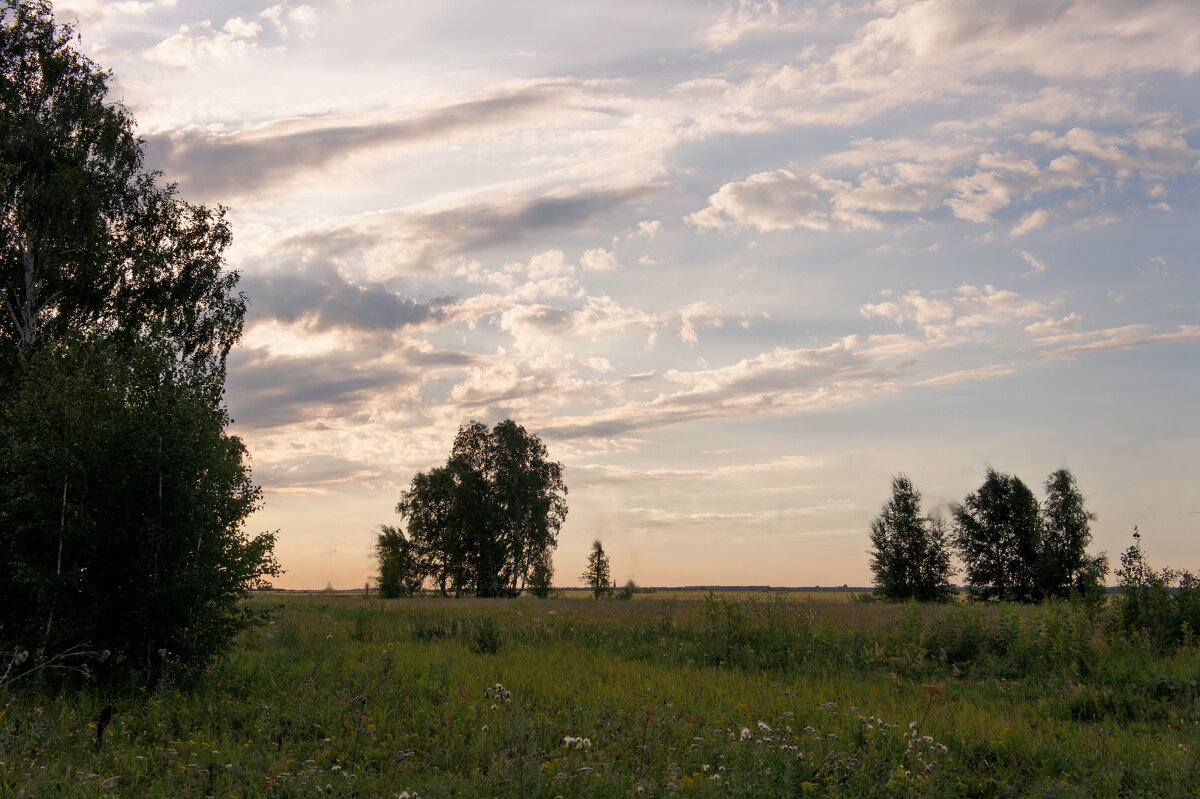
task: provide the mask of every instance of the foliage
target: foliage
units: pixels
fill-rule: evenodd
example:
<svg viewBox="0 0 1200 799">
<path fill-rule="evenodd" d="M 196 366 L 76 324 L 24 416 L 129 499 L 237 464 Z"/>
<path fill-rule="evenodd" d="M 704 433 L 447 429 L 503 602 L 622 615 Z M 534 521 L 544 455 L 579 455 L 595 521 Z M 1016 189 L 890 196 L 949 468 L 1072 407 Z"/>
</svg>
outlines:
<svg viewBox="0 0 1200 799">
<path fill-rule="evenodd" d="M 223 213 L 177 199 L 173 185 L 158 185 L 158 175 L 143 169 L 143 147 L 127 110 L 107 97 L 111 76 L 76 50 L 72 27 L 55 25 L 49 1 L 41 0 L 4 0 L 0 7 L 0 322 L 0 384 L 9 384 L 21 363 L 42 341 L 83 334 L 130 339 L 149 334 L 166 341 L 180 358 L 208 371 L 222 369 L 225 355 L 240 336 L 246 300 L 234 291 L 238 275 L 223 271 L 222 253 L 231 238 Z"/>
<path fill-rule="evenodd" d="M 241 334 L 246 299 L 235 291 L 238 275 L 223 269 L 230 232 L 222 211 L 186 203 L 143 166 L 143 147 L 128 111 L 107 96 L 111 76 L 77 51 L 74 30 L 57 24 L 45 0 L 0 0 L 0 383 L 5 401 L 0 413 L 0 548 L 7 560 L 0 578 L 0 645 L 31 652 L 23 668 L 82 668 L 75 656 L 95 652 L 93 666 L 108 674 L 196 674 L 249 621 L 240 602 L 246 590 L 276 571 L 270 534 L 247 538 L 240 528 L 261 497 L 250 481 L 243 444 L 225 432 L 229 420 L 222 404 L 226 355 Z"/>
<path fill-rule="evenodd" d="M 1039 506 L 1032 492 L 1019 478 L 988 469 L 984 484 L 960 505 L 951 506 L 955 520 L 955 542 L 965 566 L 965 577 L 975 598 L 1034 602 L 1049 598 L 1080 597 L 1097 606 L 1104 602 L 1104 577 L 1108 571 L 1108 560 L 1103 554 L 1093 556 L 1084 551 L 1091 540 L 1090 523 L 1095 517 L 1086 508 L 1073 475 L 1063 468 L 1054 472 L 1045 481 L 1046 500 Z"/>
<path fill-rule="evenodd" d="M 410 596 L 420 591 L 424 578 L 424 571 L 413 545 L 399 528 L 387 525 L 381 525 L 374 549 L 379 565 L 378 585 L 381 597 L 390 598 Z"/>
<path fill-rule="evenodd" d="M 1039 583 L 1039 555 L 1041 543 L 1041 528 L 1038 503 L 1029 488 L 1018 477 L 999 473 L 990 468 L 979 490 L 968 495 L 962 504 L 952 506 L 956 527 L 956 543 L 964 565 L 965 577 L 973 595 L 981 599 L 1003 599 L 1028 602 L 1040 599 L 1042 594 Z"/>
<path fill-rule="evenodd" d="M 612 594 L 612 588 L 609 559 L 599 540 L 595 540 L 588 557 L 587 566 L 579 578 L 581 582 L 592 590 L 594 599 L 606 598 Z"/>
<path fill-rule="evenodd" d="M 530 593 L 537 598 L 548 598 L 553 593 L 553 564 L 550 557 L 550 553 L 546 551 L 536 559 L 531 569 L 528 585 Z"/>
<path fill-rule="evenodd" d="M 631 600 L 633 597 L 637 587 L 634 581 L 630 578 L 622 588 L 617 591 L 616 596 L 617 600 Z"/>
<path fill-rule="evenodd" d="M 0 646 L 30 650 L 43 659 L 82 648 L 110 654 L 99 668 L 107 673 L 137 671 L 151 678 L 172 669 L 191 674 L 205 666 L 249 620 L 240 603 L 245 590 L 278 571 L 272 557 L 273 535 L 245 536 L 241 526 L 260 501 L 260 490 L 251 483 L 242 441 L 225 433 L 228 418 L 218 402 L 221 381 L 178 362 L 166 343 L 89 341 L 45 345 L 34 355 L 0 413 L 0 544 L 9 561 L 0 574 Z"/>
<path fill-rule="evenodd" d="M 1151 568 L 1141 547 L 1141 535 L 1135 527 L 1134 542 L 1122 554 L 1120 567 L 1116 571 L 1120 593 L 1117 598 L 1112 627 L 1116 633 L 1140 639 L 1153 650 L 1160 651 L 1179 645 L 1193 645 L 1200 630 L 1200 576 L 1189 571 L 1166 568 L 1156 571 Z"/>
<path fill-rule="evenodd" d="M 407 535 L 423 578 L 430 578 L 442 594 L 474 594 L 481 597 L 515 596 L 528 584 L 535 569 L 548 586 L 549 555 L 557 544 L 557 534 L 567 514 L 562 464 L 550 461 L 540 438 L 507 418 L 490 430 L 479 421 L 460 427 L 446 465 L 416 475 L 395 509 L 407 521 Z"/>
<path fill-rule="evenodd" d="M 953 590 L 949 579 L 952 573 L 945 524 L 939 516 L 922 516 L 920 510 L 920 494 L 907 476 L 900 474 L 892 479 L 892 497 L 882 508 L 879 517 L 871 524 L 870 537 L 873 549 L 870 566 L 875 576 L 876 593 L 880 598 L 898 601 L 913 599 L 920 601 L 946 601 Z"/>
<path fill-rule="evenodd" d="M 1085 550 L 1091 541 L 1090 523 L 1096 516 L 1085 509 L 1083 498 L 1073 475 L 1067 469 L 1059 469 L 1049 476 L 1044 485 L 1046 497 L 1042 505 L 1042 532 L 1039 559 L 1039 582 L 1042 593 L 1047 596 L 1065 598 L 1075 594 L 1086 596 L 1095 603 L 1102 599 L 1103 579 L 1108 570 L 1107 559 L 1104 555 L 1089 556 Z"/>
</svg>

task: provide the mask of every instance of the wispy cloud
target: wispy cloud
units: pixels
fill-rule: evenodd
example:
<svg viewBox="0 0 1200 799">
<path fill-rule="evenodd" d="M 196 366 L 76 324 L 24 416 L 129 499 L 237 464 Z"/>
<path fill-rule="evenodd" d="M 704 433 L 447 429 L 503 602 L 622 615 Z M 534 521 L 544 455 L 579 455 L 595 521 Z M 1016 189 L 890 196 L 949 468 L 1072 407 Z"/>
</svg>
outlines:
<svg viewBox="0 0 1200 799">
<path fill-rule="evenodd" d="M 249 130 L 230 132 L 215 132 L 199 128 L 163 132 L 148 138 L 148 161 L 181 182 L 188 193 L 204 198 L 220 198 L 265 192 L 307 173 L 318 171 L 349 156 L 382 148 L 436 143 L 441 147 L 458 137 L 489 130 L 520 128 L 536 115 L 563 109 L 573 93 L 560 84 L 544 84 L 506 91 L 416 112 L 366 121 L 326 117 L 285 120 Z"/>
</svg>

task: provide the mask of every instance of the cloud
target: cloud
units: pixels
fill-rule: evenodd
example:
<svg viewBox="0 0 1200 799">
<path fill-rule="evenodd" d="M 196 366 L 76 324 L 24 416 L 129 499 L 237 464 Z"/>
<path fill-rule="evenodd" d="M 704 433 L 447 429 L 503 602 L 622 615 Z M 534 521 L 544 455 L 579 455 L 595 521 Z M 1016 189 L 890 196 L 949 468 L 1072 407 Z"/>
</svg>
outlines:
<svg viewBox="0 0 1200 799">
<path fill-rule="evenodd" d="M 938 386 L 967 381 L 996 378 L 1010 375 L 1018 371 L 1011 365 L 998 364 L 981 367 L 955 371 L 916 382 L 915 385 L 922 386 Z"/>
<path fill-rule="evenodd" d="M 280 242 L 280 248 L 314 260 L 344 258 L 355 255 L 378 280 L 434 270 L 466 255 L 500 245 L 526 240 L 533 235 L 581 229 L 618 207 L 647 199 L 663 190 L 650 184 L 547 194 L 539 197 L 481 198 L 438 210 L 402 209 L 374 213 L 294 234 Z"/>
<path fill-rule="evenodd" d="M 860 307 L 860 314 L 865 317 L 880 317 L 890 319 L 898 325 L 914 324 L 925 341 L 938 346 L 951 346 L 985 335 L 990 328 L 1002 328 L 1015 322 L 1036 317 L 1044 317 L 1052 305 L 1035 300 L 1027 299 L 1014 291 L 997 289 L 992 285 L 976 286 L 964 284 L 948 297 L 929 297 L 918 291 L 911 291 L 894 299 L 890 298 L 878 303 L 868 303 Z"/>
<path fill-rule="evenodd" d="M 57 18 L 61 21 L 77 21 L 81 27 L 89 30 L 112 19 L 142 18 L 157 10 L 171 9 L 177 5 L 177 0 L 122 0 L 115 2 L 108 0 L 68 0 L 58 4 L 55 10 Z"/>
<path fill-rule="evenodd" d="M 1030 269 L 1024 276 L 1039 276 L 1045 273 L 1048 267 L 1046 263 L 1034 255 L 1024 250 L 1014 250 L 1013 252 L 1019 256 L 1029 265 Z"/>
<path fill-rule="evenodd" d="M 1039 208 L 1025 214 L 1011 230 L 1009 234 L 1011 238 L 1016 238 L 1043 227 L 1050 218 L 1051 214 L 1050 210 L 1045 208 Z"/>
<path fill-rule="evenodd" d="M 243 277 L 240 286 L 251 300 L 251 321 L 274 319 L 287 324 L 301 323 L 311 331 L 342 329 L 362 331 L 393 331 L 443 319 L 445 306 L 454 303 L 454 298 L 444 297 L 427 304 L 408 299 L 378 283 L 359 283 L 345 278 L 331 264 L 308 264 L 293 268 L 277 268 Z"/>
<path fill-rule="evenodd" d="M 780 37 L 803 29 L 814 23 L 819 11 L 806 5 L 798 8 L 785 7 L 775 0 L 736 0 L 724 8 L 712 22 L 701 31 L 698 38 L 712 51 L 718 52 L 739 43 L 748 38 L 767 37 Z"/>
<path fill-rule="evenodd" d="M 1179 325 L 1174 331 L 1157 333 L 1150 332 L 1147 325 L 1134 324 L 1125 326 L 1051 338 L 1052 343 L 1060 343 L 1068 338 L 1078 342 L 1048 350 L 1040 354 L 1041 358 L 1058 359 L 1071 359 L 1083 354 L 1131 349 L 1160 343 L 1195 340 L 1200 338 L 1200 325 Z"/>
<path fill-rule="evenodd" d="M 322 117 L 279 121 L 260 128 L 228 133 L 192 128 L 153 135 L 147 141 L 147 161 L 181 183 L 188 193 L 205 198 L 222 198 L 265 191 L 305 173 L 320 170 L 341 159 L 378 148 L 436 143 L 440 146 L 457 137 L 490 129 L 519 127 L 537 113 L 561 107 L 571 94 L 563 86 L 547 84 L 537 85 L 434 108 L 401 117 L 361 121 Z"/>
<path fill-rule="evenodd" d="M 699 341 L 699 330 L 705 327 L 722 328 L 725 321 L 714 307 L 703 301 L 699 301 L 688 305 L 679 310 L 681 326 L 680 331 L 680 338 L 684 343 L 694 344 Z"/>
<path fill-rule="evenodd" d="M 824 465 L 820 460 L 800 455 L 785 455 L 768 461 L 716 466 L 711 468 L 676 469 L 668 468 L 645 469 L 599 464 L 582 464 L 571 467 L 574 481 L 586 485 L 601 485 L 656 482 L 683 480 L 690 482 L 698 480 L 724 480 L 729 478 L 750 477 L 757 481 L 765 473 L 774 477 L 780 475 L 802 470 L 812 470 Z"/>
<path fill-rule="evenodd" d="M 581 266 L 585 269 L 592 271 L 605 271 L 618 268 L 620 265 L 615 254 L 611 251 L 603 249 L 588 249 L 582 255 L 580 261 Z"/>
<path fill-rule="evenodd" d="M 670 369 L 665 378 L 684 387 L 681 391 L 660 394 L 652 400 L 629 402 L 582 417 L 558 417 L 544 426 L 547 435 L 559 438 L 610 437 L 664 426 L 697 421 L 795 413 L 862 399 L 867 396 L 894 389 L 894 380 L 911 365 L 877 363 L 867 354 L 859 351 L 861 343 L 854 336 L 818 350 L 779 348 L 722 368 L 686 372 Z"/>
<path fill-rule="evenodd" d="M 865 215 L 831 211 L 828 202 L 817 195 L 821 188 L 816 182 L 799 177 L 785 168 L 773 171 L 754 174 L 743 180 L 726 183 L 708 199 L 708 207 L 684 217 L 687 223 L 698 228 L 722 231 L 750 228 L 765 232 L 805 228 L 824 231 L 840 227 L 848 229 L 877 227 L 878 223 Z"/>
<path fill-rule="evenodd" d="M 391 393 L 416 390 L 423 378 L 416 371 L 398 364 L 382 362 L 377 359 L 364 360 L 358 352 L 346 350 L 314 356 L 283 356 L 274 354 L 264 348 L 241 348 L 233 350 L 229 359 L 228 393 L 230 410 L 238 429 L 257 430 L 325 419 L 345 419 L 363 411 L 379 391 L 386 389 Z"/>
</svg>

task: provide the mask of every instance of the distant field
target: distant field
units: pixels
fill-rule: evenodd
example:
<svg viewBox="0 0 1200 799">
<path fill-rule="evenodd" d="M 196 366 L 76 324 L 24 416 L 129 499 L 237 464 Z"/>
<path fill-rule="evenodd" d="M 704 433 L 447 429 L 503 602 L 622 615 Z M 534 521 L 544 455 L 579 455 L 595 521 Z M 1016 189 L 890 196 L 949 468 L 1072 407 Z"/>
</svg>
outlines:
<svg viewBox="0 0 1200 799">
<path fill-rule="evenodd" d="M 197 687 L 70 692 L 34 685 L 0 696 L 0 797 L 387 797 L 668 797 L 1200 797 L 1200 651 L 1192 648 L 1157 657 L 1125 641 L 1105 641 L 1101 613 L 1063 605 L 1041 608 L 916 607 L 854 602 L 837 593 L 693 592 L 662 591 L 629 601 L 587 601 L 576 595 L 547 600 L 449 600 L 431 597 L 385 601 L 356 592 L 272 593 L 254 596 L 251 605 L 272 612 L 271 623 L 245 634 L 227 660 Z M 110 701 L 114 715 L 98 747 L 96 719 Z"/>
<path fill-rule="evenodd" d="M 779 588 L 763 587 L 743 588 L 739 587 L 689 588 L 664 587 L 660 588 L 638 588 L 633 595 L 632 600 L 658 600 L 701 601 L 711 592 L 720 597 L 743 598 L 756 594 L 773 593 L 790 600 L 809 600 L 839 602 L 847 602 L 872 592 L 870 588 Z M 264 592 L 265 596 L 296 596 L 361 597 L 374 595 L 374 588 L 368 595 L 361 589 L 328 591 L 322 590 L 306 590 L 271 592 Z M 563 599 L 593 599 L 591 589 L 570 587 L 555 589 L 557 597 Z M 433 594 L 426 594 L 423 598 L 438 598 Z"/>
</svg>

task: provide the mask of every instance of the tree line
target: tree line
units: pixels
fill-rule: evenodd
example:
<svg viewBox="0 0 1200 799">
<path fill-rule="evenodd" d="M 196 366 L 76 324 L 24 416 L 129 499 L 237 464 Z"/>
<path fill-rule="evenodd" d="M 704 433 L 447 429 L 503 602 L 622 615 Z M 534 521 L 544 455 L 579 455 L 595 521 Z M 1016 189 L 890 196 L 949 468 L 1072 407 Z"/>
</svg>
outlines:
<svg viewBox="0 0 1200 799">
<path fill-rule="evenodd" d="M 962 503 L 951 504 L 952 526 L 937 514 L 922 514 L 920 493 L 907 476 L 898 473 L 891 482 L 892 495 L 870 527 L 871 563 L 878 597 L 892 600 L 945 601 L 953 592 L 951 554 L 961 559 L 966 587 L 976 599 L 1030 602 L 1080 595 L 1093 597 L 1102 592 L 1108 564 L 1105 554 L 1089 555 L 1086 550 L 1091 541 L 1090 523 L 1096 518 L 1087 509 L 1074 477 L 1066 468 L 1055 471 L 1044 481 L 1045 498 L 1040 503 L 1028 486 L 1016 476 L 989 469 L 980 488 L 966 496 Z"/>
</svg>

